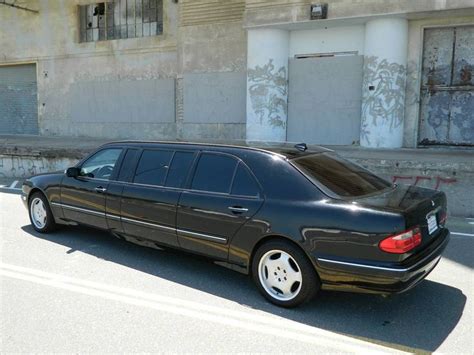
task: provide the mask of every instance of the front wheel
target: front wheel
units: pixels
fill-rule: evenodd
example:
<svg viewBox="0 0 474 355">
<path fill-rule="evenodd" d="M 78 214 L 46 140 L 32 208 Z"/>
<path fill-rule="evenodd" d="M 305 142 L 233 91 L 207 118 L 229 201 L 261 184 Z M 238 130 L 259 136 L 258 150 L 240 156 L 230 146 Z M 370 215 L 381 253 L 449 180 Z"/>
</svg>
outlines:
<svg viewBox="0 0 474 355">
<path fill-rule="evenodd" d="M 267 242 L 260 246 L 254 256 L 252 266 L 252 275 L 259 291 L 271 302 L 279 306 L 286 307 L 295 307 L 313 298 L 320 288 L 320 280 L 312 264 L 304 253 L 298 247 L 291 243 L 283 240 L 276 240 Z"/>
<path fill-rule="evenodd" d="M 37 231 L 41 233 L 47 233 L 52 231 L 56 228 L 56 224 L 51 210 L 48 202 L 46 198 L 43 194 L 39 192 L 35 192 L 29 199 L 29 215 L 33 228 Z"/>
</svg>

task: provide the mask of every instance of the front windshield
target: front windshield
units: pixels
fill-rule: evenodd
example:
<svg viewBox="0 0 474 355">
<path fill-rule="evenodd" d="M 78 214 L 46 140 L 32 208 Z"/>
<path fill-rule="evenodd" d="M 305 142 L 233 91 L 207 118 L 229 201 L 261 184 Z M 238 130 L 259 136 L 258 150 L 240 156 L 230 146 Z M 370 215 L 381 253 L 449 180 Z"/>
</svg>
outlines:
<svg viewBox="0 0 474 355">
<path fill-rule="evenodd" d="M 356 197 L 375 193 L 390 187 L 391 183 L 379 177 L 362 167 L 340 157 L 333 153 L 328 152 L 326 153 L 315 154 L 291 160 L 292 163 L 310 179 L 319 183 L 335 194 L 342 197 Z"/>
</svg>

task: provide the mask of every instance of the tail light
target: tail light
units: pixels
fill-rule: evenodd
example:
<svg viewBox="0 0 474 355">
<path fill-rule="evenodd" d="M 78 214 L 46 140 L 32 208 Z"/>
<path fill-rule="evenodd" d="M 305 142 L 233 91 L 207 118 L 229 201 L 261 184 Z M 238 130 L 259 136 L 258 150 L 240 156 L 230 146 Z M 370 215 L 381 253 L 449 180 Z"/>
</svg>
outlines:
<svg viewBox="0 0 474 355">
<path fill-rule="evenodd" d="M 411 250 L 422 243 L 422 236 L 419 227 L 417 227 L 406 231 L 402 233 L 390 236 L 379 243 L 379 248 L 383 251 L 390 253 L 398 254 L 402 254 L 407 252 Z"/>
</svg>

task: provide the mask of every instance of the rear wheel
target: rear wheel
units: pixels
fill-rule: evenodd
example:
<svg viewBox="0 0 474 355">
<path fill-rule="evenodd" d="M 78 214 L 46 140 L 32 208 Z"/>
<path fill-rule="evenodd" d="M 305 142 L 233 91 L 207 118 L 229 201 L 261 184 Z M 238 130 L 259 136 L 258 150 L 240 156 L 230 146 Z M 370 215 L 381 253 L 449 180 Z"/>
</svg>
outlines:
<svg viewBox="0 0 474 355">
<path fill-rule="evenodd" d="M 304 253 L 296 246 L 290 242 L 282 240 L 273 240 L 265 243 L 259 247 L 254 256 L 252 266 L 252 270 L 253 278 L 260 292 L 271 302 L 279 306 L 286 307 L 295 307 L 313 298 L 320 288 L 320 280 L 313 266 Z"/>
<path fill-rule="evenodd" d="M 52 231 L 56 229 L 56 224 L 51 210 L 48 202 L 45 196 L 40 192 L 36 192 L 32 194 L 29 200 L 29 214 L 30 220 L 32 225 L 35 230 L 41 233 L 47 233 Z"/>
</svg>

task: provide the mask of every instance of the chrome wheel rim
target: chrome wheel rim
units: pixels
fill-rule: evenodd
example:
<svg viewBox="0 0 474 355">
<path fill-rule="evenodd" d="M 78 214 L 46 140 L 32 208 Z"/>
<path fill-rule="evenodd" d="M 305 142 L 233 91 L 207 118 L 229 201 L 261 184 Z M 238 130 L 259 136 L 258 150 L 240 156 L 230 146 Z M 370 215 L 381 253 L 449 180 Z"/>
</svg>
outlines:
<svg viewBox="0 0 474 355">
<path fill-rule="evenodd" d="M 284 251 L 280 250 L 271 250 L 264 254 L 259 261 L 258 271 L 259 280 L 263 288 L 271 297 L 281 301 L 288 301 L 293 299 L 300 293 L 302 285 L 302 276 L 300 267 L 293 257 Z"/>
<path fill-rule="evenodd" d="M 34 198 L 31 203 L 30 207 L 30 211 L 31 217 L 33 223 L 38 229 L 42 229 L 45 227 L 47 219 L 47 212 L 45 206 L 43 202 L 40 198 Z"/>
</svg>

